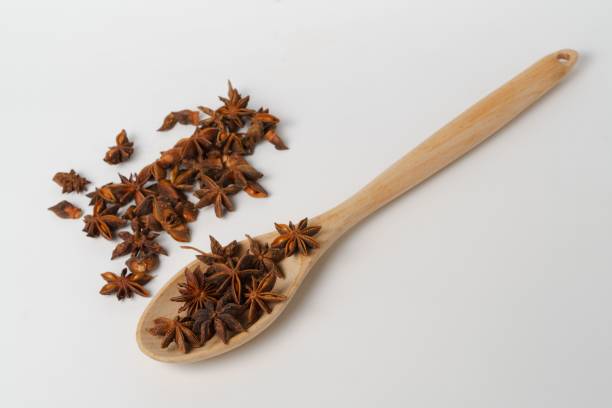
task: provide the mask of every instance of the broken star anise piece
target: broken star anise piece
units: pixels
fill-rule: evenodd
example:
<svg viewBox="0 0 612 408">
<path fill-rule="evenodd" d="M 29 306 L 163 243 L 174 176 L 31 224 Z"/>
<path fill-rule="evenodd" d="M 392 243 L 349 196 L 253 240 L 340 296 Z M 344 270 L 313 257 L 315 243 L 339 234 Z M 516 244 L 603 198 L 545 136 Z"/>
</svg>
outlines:
<svg viewBox="0 0 612 408">
<path fill-rule="evenodd" d="M 161 347 L 165 349 L 172 343 L 175 342 L 180 352 L 187 353 L 193 348 L 199 347 L 200 341 L 192 330 L 193 322 L 190 318 L 177 316 L 173 319 L 158 317 L 153 321 L 154 327 L 148 329 L 149 333 L 155 336 L 163 336 Z"/>
<path fill-rule="evenodd" d="M 63 200 L 57 204 L 47 209 L 49 210 L 59 217 L 65 219 L 76 219 L 80 218 L 82 214 L 82 210 L 71 203 L 65 200 Z"/>
<path fill-rule="evenodd" d="M 186 109 L 181 111 L 173 112 L 169 113 L 165 118 L 161 126 L 157 131 L 164 131 L 172 129 L 176 124 L 176 123 L 180 123 L 186 125 L 190 124 L 193 125 L 198 125 L 200 121 L 199 116 L 199 112 Z"/>
<path fill-rule="evenodd" d="M 228 263 L 230 260 L 236 262 L 238 259 L 238 255 L 240 251 L 240 244 L 235 240 L 231 242 L 226 246 L 222 246 L 213 236 L 209 236 L 210 240 L 211 253 L 207 253 L 197 248 L 190 246 L 182 246 L 180 248 L 194 250 L 200 254 L 195 256 L 199 261 L 209 266 L 215 263 Z"/>
<path fill-rule="evenodd" d="M 87 236 L 94 237 L 101 235 L 108 240 L 112 240 L 114 237 L 114 231 L 119 228 L 125 225 L 126 221 L 116 215 L 119 206 L 110 206 L 108 207 L 102 202 L 95 204 L 93 211 L 93 214 L 84 216 L 84 220 L 85 226 L 83 231 L 87 232 Z"/>
<path fill-rule="evenodd" d="M 119 276 L 111 272 L 107 272 L 100 274 L 107 283 L 100 289 L 100 294 L 105 295 L 109 295 L 115 293 L 118 299 L 121 300 L 127 297 L 131 298 L 134 293 L 147 298 L 150 294 L 143 286 L 150 281 L 153 277 L 149 275 L 140 273 L 131 273 L 126 276 L 127 272 L 127 268 L 124 268 Z"/>
<path fill-rule="evenodd" d="M 111 260 L 129 253 L 133 256 L 145 256 L 155 254 L 167 255 L 166 251 L 156 240 L 160 234 L 148 230 L 140 225 L 137 219 L 131 221 L 132 233 L 125 231 L 118 232 L 118 236 L 124 241 L 117 245 L 112 254 Z"/>
<path fill-rule="evenodd" d="M 241 256 L 237 262 L 230 260 L 226 263 L 214 263 L 211 267 L 210 281 L 219 283 L 219 291 L 221 292 L 228 288 L 231 295 L 235 303 L 240 304 L 242 296 L 242 284 L 241 280 L 255 274 L 261 273 L 259 269 L 245 268 L 244 265 L 251 262 L 251 255 L 247 254 Z"/>
<path fill-rule="evenodd" d="M 197 266 L 194 270 L 185 269 L 185 281 L 178 284 L 178 289 L 180 296 L 171 297 L 171 301 L 184 303 L 178 310 L 179 314 L 185 310 L 190 317 L 198 310 L 202 309 L 207 302 L 212 302 L 216 303 L 218 299 L 216 286 L 209 281 L 201 267 Z"/>
<path fill-rule="evenodd" d="M 71 168 L 70 172 L 58 172 L 53 176 L 53 181 L 62 187 L 62 193 L 66 193 L 75 192 L 79 193 L 87 190 L 87 185 L 91 182 L 83 177 L 82 177 Z"/>
<path fill-rule="evenodd" d="M 171 235 L 176 241 L 183 242 L 188 242 L 190 239 L 190 232 L 184 221 L 174 209 L 171 204 L 166 201 L 156 198 L 153 202 L 153 215 L 155 219 L 165 231 Z"/>
<path fill-rule="evenodd" d="M 228 211 L 234 211 L 234 206 L 229 196 L 237 193 L 242 189 L 240 186 L 233 184 L 223 187 L 219 185 L 209 177 L 205 175 L 201 175 L 202 188 L 194 193 L 199 200 L 195 207 L 202 208 L 214 203 L 215 214 L 218 218 L 222 218 L 224 213 L 224 208 Z"/>
<path fill-rule="evenodd" d="M 285 256 L 288 257 L 299 251 L 303 255 L 307 255 L 310 249 L 318 248 L 319 246 L 318 242 L 312 237 L 318 233 L 322 228 L 319 226 L 314 226 L 308 227 L 308 218 L 303 218 L 296 227 L 291 221 L 288 225 L 275 223 L 275 226 L 280 236 L 275 239 L 271 244 L 273 248 L 284 248 Z"/>
<path fill-rule="evenodd" d="M 110 164 L 115 165 L 128 160 L 134 152 L 133 143 L 128 139 L 126 131 L 123 128 L 116 137 L 116 145 L 109 148 L 103 160 Z"/>
<path fill-rule="evenodd" d="M 202 346 L 216 334 L 218 338 L 226 344 L 228 343 L 230 338 L 235 334 L 245 330 L 237 318 L 243 309 L 240 305 L 230 303 L 226 303 L 226 299 L 222 298 L 215 303 L 211 302 L 207 302 L 204 307 L 194 314 L 194 332 L 199 335 Z"/>
<path fill-rule="evenodd" d="M 258 283 L 253 275 L 251 278 L 251 284 L 247 288 L 245 292 L 245 305 L 248 309 L 248 313 L 247 316 L 249 324 L 255 323 L 261 312 L 271 313 L 272 309 L 270 303 L 282 302 L 288 299 L 283 295 L 271 292 L 276 280 L 275 274 L 267 274 Z"/>
<path fill-rule="evenodd" d="M 145 255 L 131 256 L 125 263 L 131 272 L 136 273 L 140 273 L 147 274 L 154 270 L 159 264 L 159 256 L 156 254 L 149 254 Z"/>
<path fill-rule="evenodd" d="M 271 248 L 268 243 L 262 244 L 257 241 L 247 234 L 246 236 L 250 245 L 249 251 L 253 256 L 254 265 L 265 273 L 270 273 L 279 278 L 284 278 L 284 275 L 278 263 L 283 259 L 283 254 L 281 250 L 276 248 Z"/>
</svg>

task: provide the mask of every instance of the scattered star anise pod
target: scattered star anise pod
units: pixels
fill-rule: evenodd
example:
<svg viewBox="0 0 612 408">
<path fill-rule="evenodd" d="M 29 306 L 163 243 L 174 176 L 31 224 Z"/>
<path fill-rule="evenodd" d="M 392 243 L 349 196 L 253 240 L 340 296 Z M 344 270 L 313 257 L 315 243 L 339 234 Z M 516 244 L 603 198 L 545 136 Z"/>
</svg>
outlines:
<svg viewBox="0 0 612 408">
<path fill-rule="evenodd" d="M 244 119 L 252 115 L 253 111 L 247 108 L 248 102 L 250 98 L 249 96 L 243 97 L 232 85 L 230 81 L 228 81 L 228 97 L 218 97 L 225 105 L 216 110 L 227 127 L 233 130 L 239 129 L 244 126 Z"/>
<path fill-rule="evenodd" d="M 145 256 L 153 254 L 160 255 L 167 255 L 166 251 L 156 240 L 160 234 L 148 230 L 142 227 L 137 220 L 133 220 L 131 223 L 133 233 L 126 231 L 119 232 L 118 235 L 123 241 L 117 245 L 112 254 L 111 260 L 112 259 L 129 254 L 136 257 L 141 256 Z"/>
<path fill-rule="evenodd" d="M 129 270 L 134 273 L 138 273 L 147 274 L 153 271 L 159 264 L 159 256 L 156 254 L 141 254 L 137 256 L 131 256 L 125 263 Z"/>
<path fill-rule="evenodd" d="M 180 140 L 175 144 L 175 149 L 178 149 L 178 154 L 181 159 L 192 159 L 200 156 L 207 152 L 211 147 L 216 137 L 219 129 L 210 127 L 208 128 L 196 128 L 192 136 Z"/>
<path fill-rule="evenodd" d="M 224 291 L 227 287 L 235 303 L 240 304 L 242 293 L 242 284 L 241 279 L 261 272 L 257 269 L 247 268 L 243 268 L 246 263 L 250 261 L 251 255 L 246 254 L 241 256 L 235 264 L 233 260 L 228 260 L 227 264 L 223 263 L 214 263 L 211 267 L 210 281 L 219 282 L 219 291 Z"/>
<path fill-rule="evenodd" d="M 220 179 L 221 183 L 226 183 L 231 182 L 240 186 L 250 195 L 257 198 L 263 198 L 268 196 L 266 191 L 256 180 L 260 179 L 263 175 L 248 163 L 243 156 L 236 154 L 228 155 L 222 157 L 226 168 Z"/>
<path fill-rule="evenodd" d="M 278 263 L 284 258 L 281 249 L 271 248 L 268 243 L 262 244 L 255 240 L 250 235 L 246 235 L 250 245 L 249 251 L 253 256 L 253 261 L 254 265 L 265 273 L 270 273 L 279 278 L 284 278 L 284 275 Z"/>
<path fill-rule="evenodd" d="M 215 303 L 211 302 L 207 302 L 202 309 L 198 310 L 194 315 L 194 332 L 199 335 L 202 346 L 216 334 L 218 338 L 226 344 L 228 343 L 230 338 L 235 334 L 245 330 L 237 318 L 243 309 L 240 305 L 230 303 L 226 303 L 226 299 L 222 298 Z"/>
<path fill-rule="evenodd" d="M 169 113 L 165 118 L 161 126 L 157 131 L 164 131 L 172 129 L 176 124 L 176 123 L 180 123 L 186 125 L 190 124 L 193 125 L 198 125 L 200 121 L 199 112 L 186 109 L 181 111 L 173 112 Z"/>
<path fill-rule="evenodd" d="M 125 204 L 130 201 L 134 200 L 137 206 L 141 204 L 145 199 L 153 194 L 151 190 L 145 187 L 147 181 L 140 180 L 136 174 L 131 174 L 129 178 L 119 174 L 120 183 L 112 184 L 107 187 L 113 194 L 121 204 Z"/>
<path fill-rule="evenodd" d="M 154 327 L 148 329 L 149 333 L 155 336 L 163 336 L 161 347 L 165 349 L 172 343 L 175 342 L 180 352 L 187 353 L 193 348 L 200 346 L 200 341 L 192 330 L 193 325 L 193 321 L 187 317 L 183 318 L 177 316 L 173 319 L 158 317 L 153 321 Z"/>
<path fill-rule="evenodd" d="M 266 274 L 258 283 L 253 275 L 251 277 L 251 282 L 250 286 L 247 286 L 245 293 L 245 305 L 248 309 L 248 313 L 247 317 L 250 325 L 255 322 L 261 312 L 270 313 L 272 309 L 269 304 L 271 303 L 280 302 L 287 300 L 286 296 L 271 292 L 276 280 L 275 274 Z"/>
<path fill-rule="evenodd" d="M 153 277 L 149 275 L 140 273 L 131 273 L 126 276 L 127 272 L 127 268 L 124 268 L 119 276 L 111 272 L 107 272 L 100 274 L 107 283 L 100 289 L 100 294 L 105 295 L 115 294 L 120 301 L 126 297 L 132 297 L 133 293 L 137 294 L 144 297 L 149 297 L 149 292 L 142 286 L 150 281 Z"/>
<path fill-rule="evenodd" d="M 202 309 L 207 302 L 212 302 L 216 303 L 218 299 L 216 286 L 209 281 L 201 267 L 198 266 L 193 270 L 186 268 L 184 272 L 185 276 L 185 282 L 178 283 L 178 289 L 180 296 L 171 297 L 171 301 L 184 303 L 178 310 L 179 314 L 185 310 L 190 317 L 198 310 Z"/>
<path fill-rule="evenodd" d="M 101 203 L 117 203 L 118 199 L 113 192 L 113 188 L 114 184 L 112 183 L 108 183 L 100 188 L 96 188 L 95 191 L 91 192 L 86 195 L 90 200 L 89 205 L 93 206 L 97 205 Z"/>
<path fill-rule="evenodd" d="M 81 209 L 75 206 L 71 203 L 65 200 L 63 200 L 57 204 L 47 209 L 49 210 L 59 217 L 65 219 L 77 219 L 81 217 L 82 213 Z"/>
<path fill-rule="evenodd" d="M 62 187 L 62 193 L 66 193 L 75 192 L 79 193 L 87 190 L 87 185 L 91 182 L 83 177 L 82 177 L 71 168 L 70 172 L 58 172 L 53 176 L 53 181 Z"/>
<path fill-rule="evenodd" d="M 126 221 L 116 215 L 119 206 L 112 206 L 106 207 L 105 203 L 99 203 L 94 206 L 93 215 L 85 215 L 84 220 L 85 226 L 83 231 L 87 232 L 87 236 L 94 237 L 101 235 L 108 240 L 112 240 L 114 237 L 114 231 L 119 228 L 125 225 Z"/>
<path fill-rule="evenodd" d="M 318 242 L 312 237 L 320 231 L 321 227 L 319 226 L 314 226 L 308 227 L 308 218 L 303 218 L 296 227 L 291 221 L 288 225 L 275 223 L 276 229 L 280 235 L 272 242 L 271 246 L 274 248 L 284 248 L 286 257 L 288 257 L 299 251 L 303 255 L 308 255 L 309 249 L 318 248 L 319 246 Z"/>
<path fill-rule="evenodd" d="M 116 137 L 116 146 L 109 147 L 109 148 L 103 160 L 110 164 L 115 165 L 128 160 L 134 152 L 133 143 L 128 138 L 125 130 L 123 128 Z"/>
<path fill-rule="evenodd" d="M 173 207 L 164 201 L 156 198 L 153 202 L 153 214 L 156 220 L 166 232 L 168 232 L 176 241 L 183 242 L 188 242 L 190 239 L 190 232 L 184 221 L 182 219 L 175 211 Z"/>
<path fill-rule="evenodd" d="M 215 215 L 219 218 L 223 217 L 224 213 L 224 207 L 228 211 L 234 211 L 234 206 L 229 196 L 237 193 L 242 189 L 240 186 L 233 184 L 223 187 L 219 185 L 209 177 L 205 175 L 201 175 L 202 188 L 194 193 L 199 199 L 198 203 L 196 205 L 197 208 L 202 208 L 214 203 Z"/>
<path fill-rule="evenodd" d="M 210 241 L 211 253 L 207 253 L 197 248 L 190 246 L 182 246 L 180 248 L 194 250 L 200 254 L 195 257 L 203 263 L 210 266 L 216 263 L 227 263 L 230 261 L 236 262 L 238 259 L 238 255 L 240 251 L 240 246 L 238 242 L 234 240 L 227 245 L 223 247 L 213 236 L 209 236 Z"/>
</svg>

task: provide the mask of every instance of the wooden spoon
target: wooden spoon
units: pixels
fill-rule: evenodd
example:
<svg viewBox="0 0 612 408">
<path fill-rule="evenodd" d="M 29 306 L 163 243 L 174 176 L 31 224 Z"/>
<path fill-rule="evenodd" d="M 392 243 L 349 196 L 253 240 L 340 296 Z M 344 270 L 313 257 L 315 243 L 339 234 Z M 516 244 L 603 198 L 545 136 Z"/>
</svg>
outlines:
<svg viewBox="0 0 612 408">
<path fill-rule="evenodd" d="M 565 77 L 576 63 L 578 55 L 575 51 L 567 49 L 558 51 L 543 58 L 498 89 L 484 98 L 434 134 L 402 158 L 356 194 L 335 208 L 311 219 L 310 224 L 323 226 L 317 239 L 322 246 L 307 257 L 295 256 L 284 260 L 281 264 L 287 278 L 277 280 L 275 291 L 284 294 L 289 300 L 275 305 L 272 313 L 263 315 L 248 331 L 234 336 L 227 345 L 214 337 L 203 347 L 194 349 L 188 354 L 183 354 L 175 348 L 161 349 L 159 337 L 152 336 L 146 329 L 153 326 L 153 320 L 158 316 L 174 317 L 179 306 L 176 302 L 170 302 L 170 298 L 178 294 L 177 283 L 184 280 L 184 270 L 179 271 L 153 298 L 140 319 L 137 328 L 137 341 L 141 350 L 153 359 L 166 362 L 195 362 L 223 354 L 244 344 L 265 330 L 284 310 L 309 272 L 325 252 L 345 233 L 359 222 L 383 206 L 428 178 L 468 152 L 497 131 L 545 94 Z M 261 242 L 271 242 L 277 232 L 271 232 L 255 237 Z M 194 261 L 186 268 L 195 268 L 199 261 Z M 248 243 L 242 241 L 243 247 L 248 247 Z"/>
</svg>

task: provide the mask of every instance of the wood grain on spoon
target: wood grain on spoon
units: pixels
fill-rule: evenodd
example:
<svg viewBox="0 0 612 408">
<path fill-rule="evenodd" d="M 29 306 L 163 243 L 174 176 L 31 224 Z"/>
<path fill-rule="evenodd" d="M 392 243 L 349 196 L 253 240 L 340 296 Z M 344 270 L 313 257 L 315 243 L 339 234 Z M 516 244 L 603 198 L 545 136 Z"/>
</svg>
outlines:
<svg viewBox="0 0 612 408">
<path fill-rule="evenodd" d="M 177 284 L 184 279 L 184 270 L 179 271 L 154 297 L 140 318 L 137 329 L 137 341 L 141 350 L 153 359 L 166 362 L 194 362 L 220 355 L 244 344 L 262 332 L 281 314 L 300 286 L 308 273 L 324 253 L 348 230 L 369 215 L 464 155 L 497 131 L 559 83 L 574 66 L 578 57 L 575 51 L 567 49 L 558 51 L 543 58 L 498 89 L 481 100 L 438 131 L 394 164 L 359 192 L 335 208 L 310 220 L 310 224 L 324 227 L 316 238 L 322 246 L 308 257 L 296 256 L 284 260 L 281 264 L 287 278 L 277 280 L 275 291 L 288 297 L 288 301 L 274 305 L 272 313 L 263 315 L 249 330 L 232 337 L 227 346 L 214 336 L 204 347 L 194 349 L 188 354 L 184 354 L 173 348 L 161 349 L 160 340 L 147 332 L 147 327 L 152 327 L 154 319 L 159 316 L 174 317 L 179 304 L 169 301 L 171 297 L 178 295 Z M 275 231 L 255 237 L 261 242 L 271 242 L 276 235 Z M 187 268 L 195 268 L 199 263 L 195 260 Z M 243 248 L 248 248 L 248 242 L 241 241 Z"/>
</svg>

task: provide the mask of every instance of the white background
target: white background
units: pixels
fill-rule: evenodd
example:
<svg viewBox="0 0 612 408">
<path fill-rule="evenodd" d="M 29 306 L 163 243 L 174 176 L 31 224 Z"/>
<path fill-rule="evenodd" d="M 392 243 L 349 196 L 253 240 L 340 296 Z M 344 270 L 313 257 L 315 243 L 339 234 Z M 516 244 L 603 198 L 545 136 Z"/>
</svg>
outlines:
<svg viewBox="0 0 612 408">
<path fill-rule="evenodd" d="M 0 104 L 2 149 L 1 226 L 2 311 L 0 406 L 297 407 L 328 406 L 503 407 L 608 407 L 612 405 L 612 100 L 612 7 L 608 1 L 463 1 L 392 2 L 324 1 L 53 1 L 2 1 L 0 8 Z M 143 166 L 191 130 L 180 126 L 165 135 L 155 131 L 167 111 L 216 103 L 216 96 L 225 92 L 227 79 L 284 120 L 279 130 L 291 149 L 282 153 L 262 144 L 251 161 L 267 175 L 262 182 L 272 195 L 262 201 L 238 195 L 238 211 L 219 221 L 207 210 L 193 226 L 193 244 L 206 248 L 208 233 L 224 241 L 270 230 L 273 222 L 315 215 L 342 201 L 444 123 L 543 55 L 565 47 L 577 48 L 582 57 L 572 76 L 540 103 L 469 156 L 364 222 L 325 256 L 281 319 L 266 333 L 239 350 L 211 361 L 185 366 L 166 365 L 146 358 L 135 345 L 135 325 L 148 300 L 141 298 L 121 303 L 98 294 L 104 270 L 119 272 L 123 261 L 109 261 L 114 243 L 86 238 L 80 221 L 61 221 L 45 209 L 64 198 L 85 207 L 85 196 L 62 196 L 51 178 L 56 171 L 75 168 L 99 185 Z M 112 168 L 100 159 L 122 127 L 135 142 L 136 154 L 129 163 Z M 170 250 L 150 287 L 154 291 L 193 257 L 165 236 L 163 242 Z"/>
</svg>

